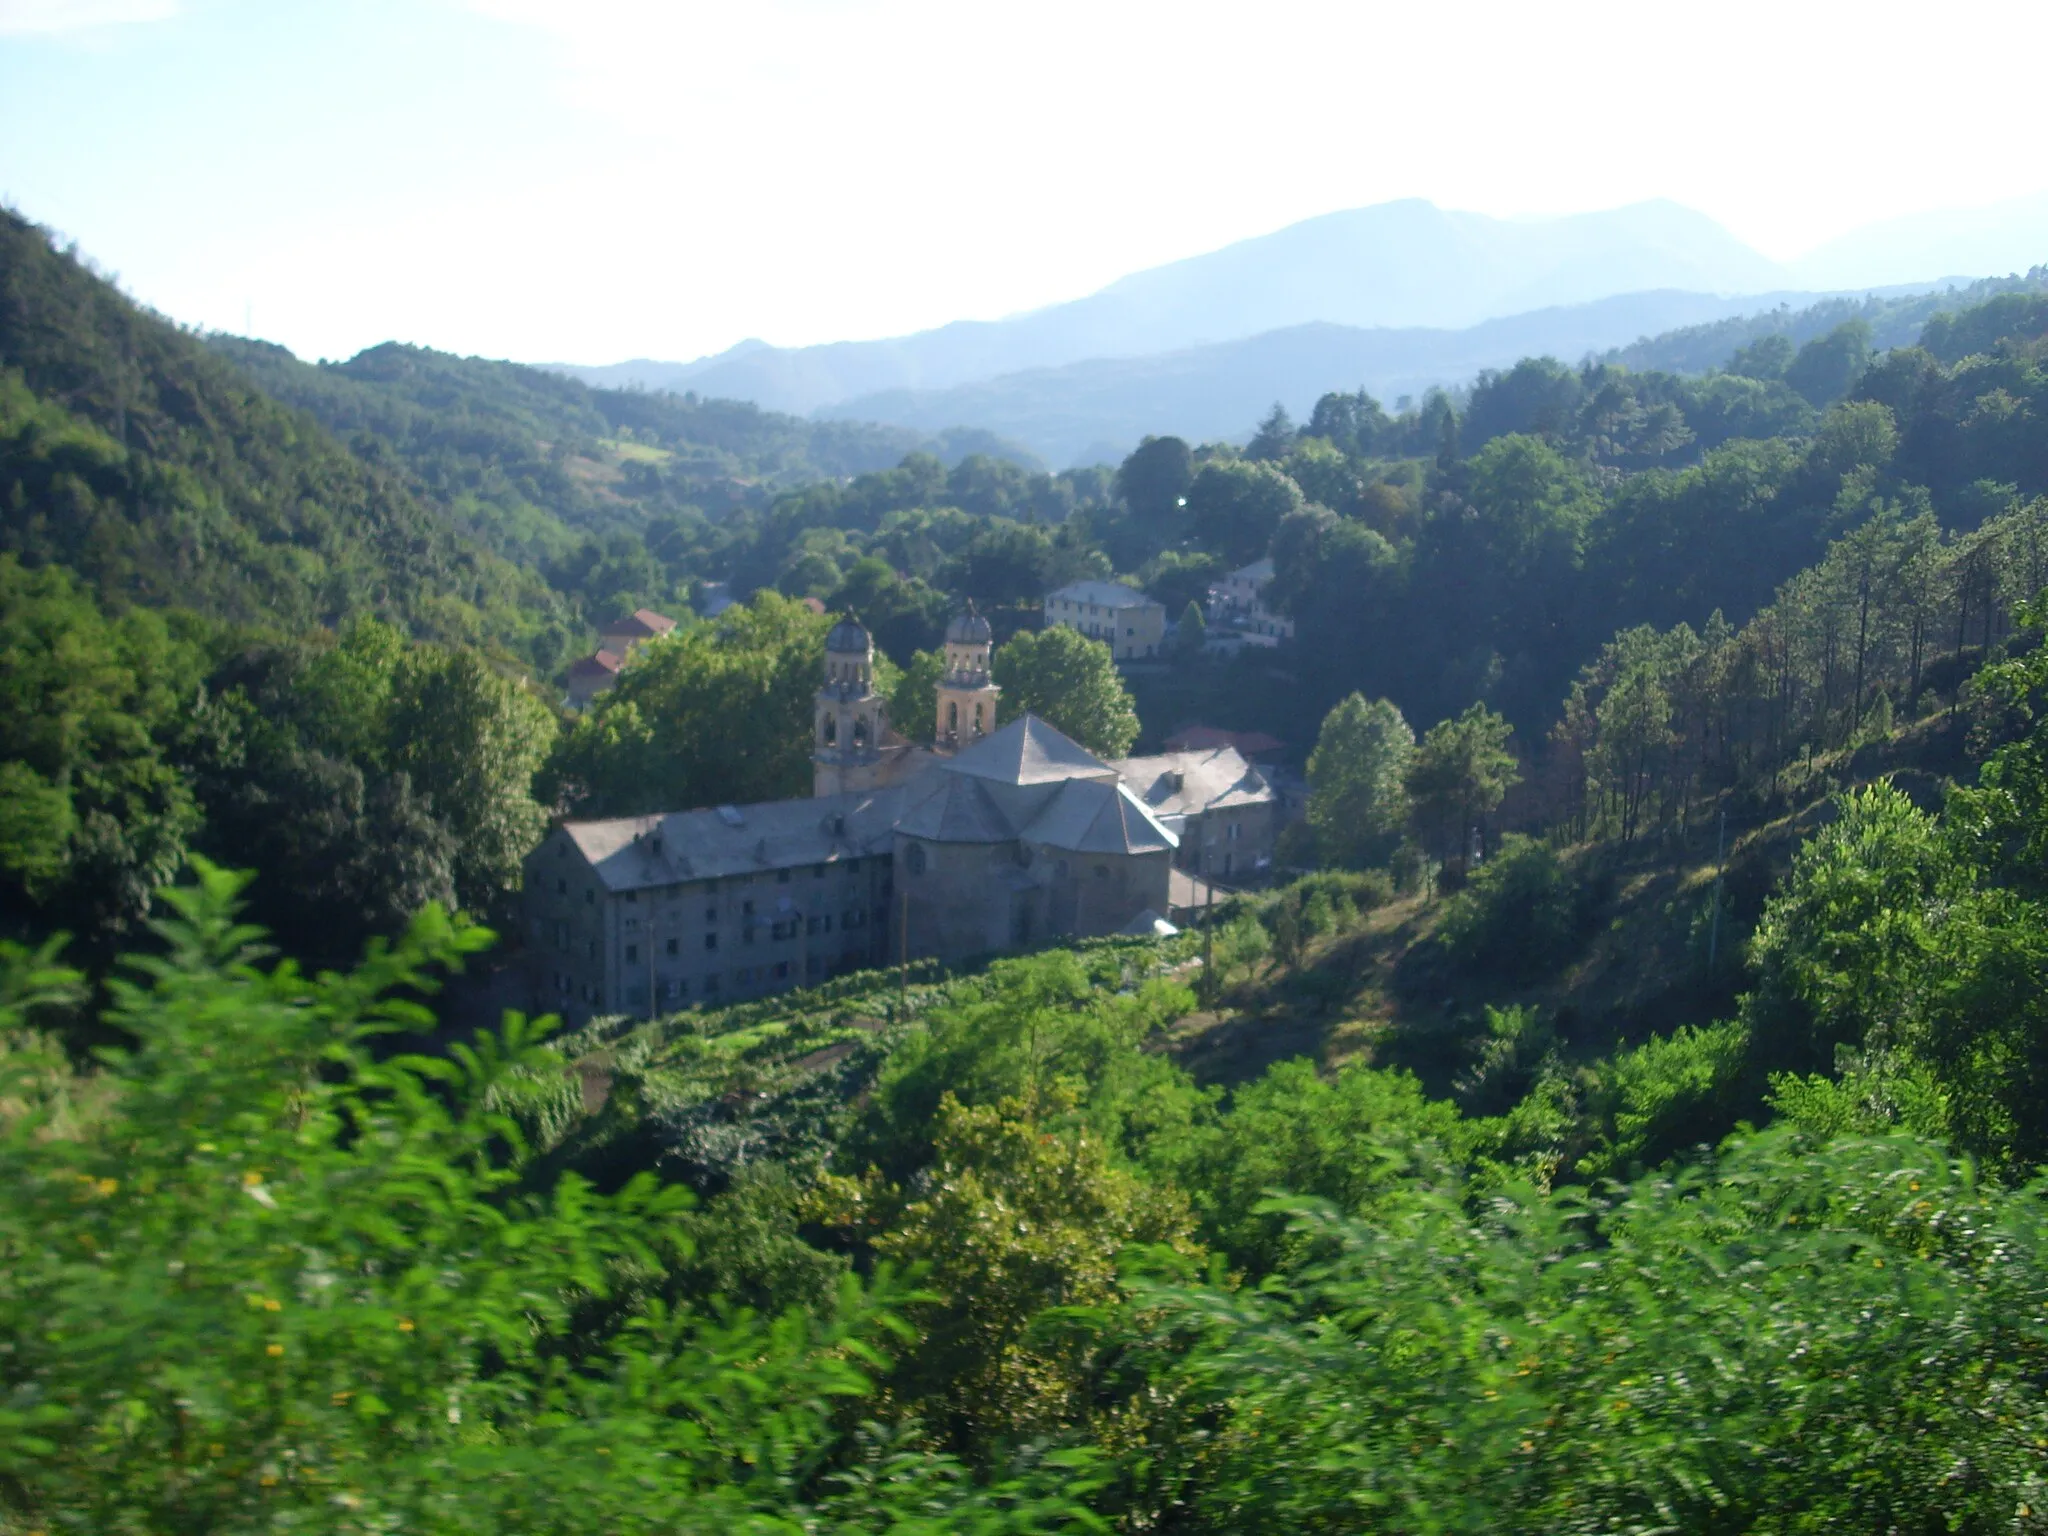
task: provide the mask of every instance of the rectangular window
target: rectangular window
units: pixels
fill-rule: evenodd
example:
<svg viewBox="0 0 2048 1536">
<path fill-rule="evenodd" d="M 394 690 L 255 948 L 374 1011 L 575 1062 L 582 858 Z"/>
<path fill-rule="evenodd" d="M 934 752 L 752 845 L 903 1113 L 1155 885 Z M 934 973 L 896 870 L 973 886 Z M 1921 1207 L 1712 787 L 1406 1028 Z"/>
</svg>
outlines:
<svg viewBox="0 0 2048 1536">
<path fill-rule="evenodd" d="M 635 963 L 638 959 L 638 945 L 627 945 L 625 948 L 625 959 L 627 963 Z"/>
<path fill-rule="evenodd" d="M 718 912 L 716 906 L 710 906 L 705 909 L 705 922 L 708 924 L 715 924 L 718 919 Z"/>
<path fill-rule="evenodd" d="M 558 877 L 556 884 L 556 893 L 559 895 L 566 895 L 567 891 L 567 883 L 565 877 Z"/>
<path fill-rule="evenodd" d="M 594 905 L 595 896 L 595 892 L 594 888 L 586 888 L 586 905 Z"/>
<path fill-rule="evenodd" d="M 669 956 L 676 956 L 679 951 L 679 940 L 672 937 L 665 940 L 665 953 Z"/>
<path fill-rule="evenodd" d="M 718 935 L 715 931 L 704 934 L 704 950 L 709 951 L 715 951 L 718 947 Z"/>
<path fill-rule="evenodd" d="M 702 989 L 706 996 L 715 996 L 719 993 L 721 984 L 720 977 L 713 975 L 705 978 L 702 985 Z"/>
<path fill-rule="evenodd" d="M 752 917 L 755 913 L 755 903 L 750 899 L 742 901 L 742 915 L 746 917 Z"/>
</svg>

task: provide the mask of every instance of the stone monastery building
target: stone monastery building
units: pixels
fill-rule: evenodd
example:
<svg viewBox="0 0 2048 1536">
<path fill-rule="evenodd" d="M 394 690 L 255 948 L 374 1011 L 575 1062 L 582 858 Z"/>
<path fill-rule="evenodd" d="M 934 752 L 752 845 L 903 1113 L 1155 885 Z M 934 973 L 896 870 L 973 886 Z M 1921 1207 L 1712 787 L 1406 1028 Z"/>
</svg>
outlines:
<svg viewBox="0 0 2048 1536">
<path fill-rule="evenodd" d="M 995 728 L 998 689 L 990 677 L 991 627 L 970 609 L 948 626 L 945 671 L 937 689 L 933 747 L 915 746 L 891 728 L 884 698 L 873 689 L 873 640 L 852 618 L 831 630 L 814 714 L 812 798 L 560 824 L 525 861 L 525 912 L 536 1005 L 575 1023 L 606 1013 L 644 1014 L 755 997 L 912 956 L 949 961 L 1146 926 L 1168 911 L 1174 867 L 1249 879 L 1271 857 L 1275 795 L 1260 773 L 1229 747 L 1105 763 L 1034 715 Z"/>
</svg>

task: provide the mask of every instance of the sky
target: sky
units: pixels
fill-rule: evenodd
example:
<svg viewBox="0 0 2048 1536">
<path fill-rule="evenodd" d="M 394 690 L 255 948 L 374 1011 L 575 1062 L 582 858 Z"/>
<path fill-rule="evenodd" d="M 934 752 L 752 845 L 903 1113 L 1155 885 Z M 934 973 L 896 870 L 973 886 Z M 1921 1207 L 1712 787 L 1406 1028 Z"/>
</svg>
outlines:
<svg viewBox="0 0 2048 1536">
<path fill-rule="evenodd" d="M 0 0 L 0 200 L 65 236 L 139 299 L 186 324 L 266 336 L 307 357 L 344 357 L 387 338 L 528 362 L 692 358 L 752 336 L 787 345 L 897 334 L 962 318 L 993 318 L 1088 293 L 1119 276 L 1334 210 L 1406 196 L 1502 216 L 1568 213 L 1665 196 L 1707 212 L 1767 255 L 1786 260 L 1858 225 L 1925 209 L 1972 206 L 2048 187 L 2025 65 L 2048 52 L 2048 5 L 1956 0 L 1942 7 L 1790 0 L 1466 0 L 1463 4 L 1047 0 Z"/>
</svg>

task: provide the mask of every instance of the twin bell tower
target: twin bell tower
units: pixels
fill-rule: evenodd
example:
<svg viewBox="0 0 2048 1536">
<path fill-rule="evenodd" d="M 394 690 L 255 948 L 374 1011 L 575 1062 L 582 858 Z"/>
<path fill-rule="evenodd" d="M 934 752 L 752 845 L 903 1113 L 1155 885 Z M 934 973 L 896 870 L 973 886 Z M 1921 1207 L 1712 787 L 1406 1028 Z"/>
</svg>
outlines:
<svg viewBox="0 0 2048 1536">
<path fill-rule="evenodd" d="M 824 681 L 815 697 L 813 743 L 815 797 L 875 790 L 905 779 L 936 754 L 946 755 L 970 745 L 995 729 L 1000 690 L 991 677 L 992 627 L 970 604 L 948 624 L 944 645 L 944 669 L 936 688 L 932 753 L 915 746 L 891 727 L 886 699 L 874 689 L 874 644 L 871 634 L 850 614 L 834 625 L 826 640 Z"/>
</svg>

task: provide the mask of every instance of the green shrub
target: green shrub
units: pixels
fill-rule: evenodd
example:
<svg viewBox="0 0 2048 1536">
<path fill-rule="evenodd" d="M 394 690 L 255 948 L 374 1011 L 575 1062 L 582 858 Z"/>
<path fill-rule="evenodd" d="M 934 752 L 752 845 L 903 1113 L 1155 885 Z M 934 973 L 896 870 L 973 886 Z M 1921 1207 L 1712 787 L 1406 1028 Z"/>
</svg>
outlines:
<svg viewBox="0 0 2048 1536">
<path fill-rule="evenodd" d="M 1583 930 L 1588 903 L 1573 873 L 1547 844 L 1511 833 L 1491 859 L 1473 869 L 1465 885 L 1449 902 L 1438 934 L 1447 954 L 1460 965 L 1515 980 L 1529 980 L 1555 971 L 1570 959 Z"/>
</svg>

